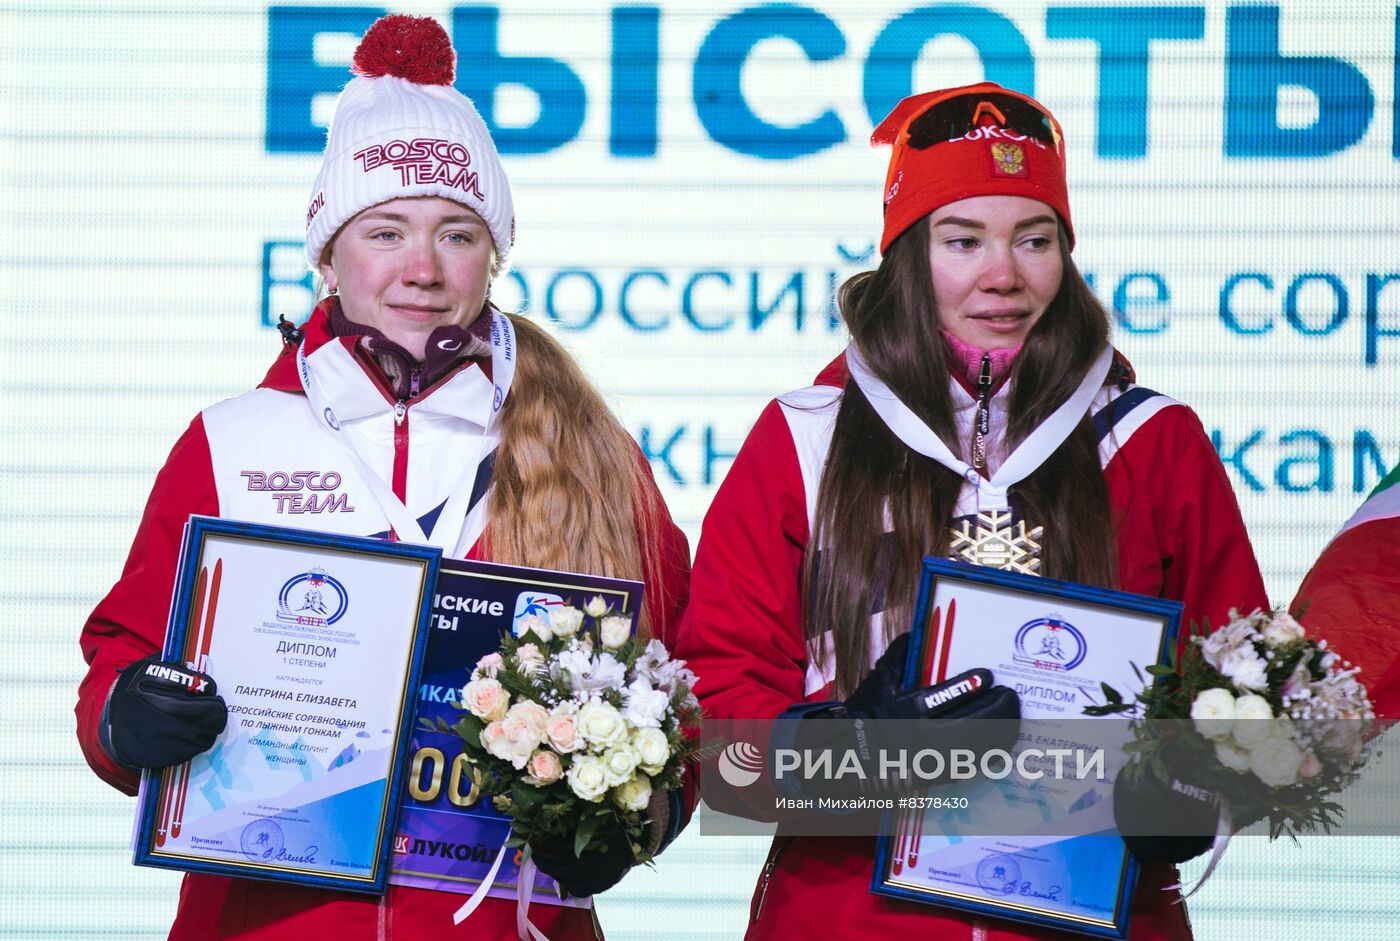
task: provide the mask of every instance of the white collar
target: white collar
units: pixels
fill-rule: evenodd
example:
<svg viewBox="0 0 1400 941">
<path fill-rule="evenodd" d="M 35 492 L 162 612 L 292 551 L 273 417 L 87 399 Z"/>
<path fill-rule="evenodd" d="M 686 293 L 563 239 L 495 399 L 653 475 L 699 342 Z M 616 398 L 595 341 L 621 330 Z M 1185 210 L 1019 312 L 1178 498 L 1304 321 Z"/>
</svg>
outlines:
<svg viewBox="0 0 1400 941">
<path fill-rule="evenodd" d="M 1102 387 L 1113 361 L 1113 349 L 1106 345 L 1095 358 L 1075 392 L 1006 457 L 989 481 L 955 454 L 887 385 L 870 371 L 854 342 L 847 346 L 846 358 L 851 377 L 890 431 L 913 450 L 949 468 L 976 489 L 977 511 L 1009 509 L 1007 490 L 1034 472 L 1069 436 L 1084 416 Z"/>
<path fill-rule="evenodd" d="M 447 552 L 465 552 L 485 528 L 484 510 L 468 517 L 472 487 L 492 427 L 509 392 L 514 377 L 516 349 L 514 331 L 506 315 L 492 311 L 492 380 L 487 381 L 479 368 L 463 370 L 425 399 L 413 405 L 415 412 L 433 402 L 435 411 L 450 414 L 475 424 L 480 430 L 477 458 L 463 465 L 462 476 L 430 534 L 426 534 L 389 486 L 370 469 L 352 441 L 342 432 L 345 421 L 395 411 L 397 403 L 390 403 L 342 342 L 332 342 L 306 355 L 304 343 L 297 353 L 298 372 L 309 406 L 319 425 L 360 469 L 364 481 L 400 539 L 435 544 Z M 460 412 L 446 410 L 455 406 L 463 406 Z"/>
<path fill-rule="evenodd" d="M 383 415 L 394 411 L 395 401 L 372 377 L 351 350 L 337 337 L 306 356 L 322 389 L 318 397 L 332 404 L 339 421 L 350 421 Z M 479 413 L 478 403 L 489 399 L 492 394 L 492 383 L 478 363 L 472 363 L 454 373 L 426 394 L 415 399 L 411 403 L 415 412 L 469 418 Z"/>
</svg>

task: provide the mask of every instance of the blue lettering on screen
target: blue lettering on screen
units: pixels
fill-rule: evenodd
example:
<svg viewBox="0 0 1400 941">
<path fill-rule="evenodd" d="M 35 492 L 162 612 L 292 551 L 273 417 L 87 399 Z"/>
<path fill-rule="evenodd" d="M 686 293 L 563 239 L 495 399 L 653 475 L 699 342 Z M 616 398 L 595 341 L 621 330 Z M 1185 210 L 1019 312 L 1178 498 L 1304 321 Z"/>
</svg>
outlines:
<svg viewBox="0 0 1400 941">
<path fill-rule="evenodd" d="M 1205 34 L 1205 11 L 1203 7 L 1153 7 L 1054 7 L 1047 9 L 1046 36 L 1052 39 L 1089 39 L 1099 45 L 1099 82 L 1096 149 L 1100 157 L 1141 158 L 1148 153 L 1148 71 L 1150 43 L 1155 40 L 1200 40 Z"/>
<path fill-rule="evenodd" d="M 346 65 L 327 66 L 315 61 L 314 44 L 317 34 L 332 33 L 362 34 L 387 10 L 371 7 L 328 7 L 270 6 L 268 12 L 268 35 L 265 148 L 271 153 L 295 153 L 320 152 L 325 146 L 326 130 L 312 121 L 313 100 L 317 94 L 338 92 L 351 76 Z"/>
<path fill-rule="evenodd" d="M 260 322 L 265 327 L 276 328 L 280 315 L 297 324 L 304 321 L 311 312 L 315 297 L 314 275 L 305 264 L 304 242 L 288 240 L 264 241 L 262 253 L 262 282 L 260 312 Z"/>
<path fill-rule="evenodd" d="M 499 52 L 498 33 L 500 10 L 494 6 L 462 6 L 454 9 L 452 15 L 453 40 L 460 61 L 471 66 L 458 69 L 455 86 L 476 105 L 500 152 L 514 154 L 541 153 L 556 149 L 574 139 L 582 127 L 585 117 L 587 98 L 584 84 L 575 71 L 560 60 L 543 56 L 507 56 Z M 501 126 L 496 119 L 495 92 L 499 85 L 519 85 L 532 91 L 539 100 L 538 114 L 531 125 L 520 127 Z"/>
<path fill-rule="evenodd" d="M 1263 272 L 1251 271 L 1231 274 L 1224 281 L 1219 293 L 1218 317 L 1228 330 L 1238 335 L 1264 335 L 1274 330 L 1278 320 L 1271 312 L 1246 315 L 1240 311 L 1241 299 L 1252 301 L 1256 310 L 1261 302 L 1276 308 L 1289 328 L 1301 335 L 1322 337 L 1334 333 L 1348 320 L 1352 306 L 1352 294 L 1343 278 L 1332 272 L 1302 272 L 1291 277 L 1284 286 L 1282 298 L 1277 301 L 1277 279 Z M 1381 339 L 1400 336 L 1400 317 L 1395 312 L 1400 305 L 1400 272 L 1369 272 L 1365 275 L 1363 325 L 1362 362 L 1370 368 L 1378 364 Z"/>
<path fill-rule="evenodd" d="M 1155 272 L 1132 272 L 1123 277 L 1113 291 L 1111 308 L 1116 323 L 1130 333 L 1153 334 L 1165 331 L 1169 327 L 1168 308 L 1171 298 L 1170 289 L 1162 276 Z"/>
<path fill-rule="evenodd" d="M 1002 14 L 978 6 L 948 4 L 918 8 L 895 18 L 881 31 L 872 44 L 864 69 L 864 104 L 873 125 L 879 123 L 901 99 L 913 93 L 913 69 L 925 44 L 940 36 L 955 35 L 967 40 L 976 50 L 984 68 L 984 76 L 969 76 L 969 82 L 982 77 L 1033 97 L 1035 86 L 1035 63 L 1030 47 L 1013 22 Z"/>
<path fill-rule="evenodd" d="M 612 11 L 613 44 L 611 61 L 612 77 L 609 144 L 612 155 L 624 157 L 655 157 L 658 145 L 658 76 L 660 57 L 660 9 L 653 6 L 619 6 Z"/>
<path fill-rule="evenodd" d="M 1400 460 L 1400 442 L 1364 427 L 1347 429 L 1289 428 L 1275 430 L 1256 428 L 1213 429 L 1209 436 L 1225 467 L 1242 492 L 1327 493 L 1342 491 L 1360 494 L 1369 492 Z M 659 481 L 678 487 L 711 487 L 721 483 L 749 428 L 738 419 L 730 424 L 673 422 L 669 423 L 643 422 L 632 431 Z M 1391 451 L 1392 463 L 1387 463 L 1385 451 Z"/>
<path fill-rule="evenodd" d="M 636 269 L 618 279 L 587 268 L 566 268 L 537 276 L 514 268 L 506 276 L 526 303 L 506 306 L 549 319 L 560 329 L 586 330 L 613 312 L 630 328 L 647 333 L 663 329 L 760 331 L 775 323 L 801 330 L 836 330 L 839 322 L 827 296 L 822 299 L 819 317 L 803 304 L 813 296 L 802 287 L 814 280 L 810 272 Z M 1356 494 L 1367 493 L 1400 459 L 1387 461 L 1386 452 L 1397 448 L 1395 437 L 1361 427 L 1342 434 L 1317 428 L 1254 428 L 1213 429 L 1210 436 L 1224 466 L 1244 492 L 1330 493 L 1345 488 Z M 1220 317 L 1226 329 L 1245 336 L 1267 333 L 1281 323 L 1305 338 L 1324 338 L 1343 324 L 1351 307 L 1345 281 L 1328 272 L 1304 272 L 1291 277 L 1274 277 L 1257 271 L 1228 275 L 1221 290 Z M 658 478 L 680 487 L 711 487 L 721 480 L 748 428 L 736 426 L 643 423 L 634 433 Z M 264 243 L 262 322 L 272 328 L 279 314 L 299 323 L 310 313 L 314 285 L 297 240 Z M 1163 273 L 1136 270 L 1110 281 L 1115 320 L 1130 333 L 1158 333 L 1169 329 L 1171 293 Z M 1380 327 L 1381 296 L 1390 287 L 1400 301 L 1400 273 L 1366 275 L 1366 363 L 1374 366 L 1378 339 L 1400 335 L 1400 317 L 1391 317 L 1392 325 Z M 1275 304 L 1276 312 L 1245 318 L 1233 305 L 1236 294 L 1247 287 Z M 829 290 L 836 282 L 836 272 L 830 270 L 822 280 Z M 702 286 L 715 294 L 699 303 Z M 1314 298 L 1310 307 L 1301 303 L 1305 292 Z M 530 310 L 532 296 L 544 309 Z"/>
<path fill-rule="evenodd" d="M 1209 436 L 1225 468 L 1242 492 L 1303 494 L 1368 493 L 1400 460 L 1400 441 L 1365 427 L 1329 429 L 1309 428 L 1255 428 L 1212 429 Z M 644 422 L 631 430 L 659 482 L 682 488 L 709 488 L 721 483 L 749 428 L 740 418 L 729 424 L 673 422 L 667 423 Z"/>
<path fill-rule="evenodd" d="M 1400 442 L 1364 427 L 1347 429 L 1289 428 L 1275 430 L 1256 428 L 1213 429 L 1209 436 L 1225 468 L 1242 492 L 1318 493 L 1325 494 L 1343 491 L 1358 494 L 1368 493 L 1400 460 Z M 732 424 L 698 423 L 643 423 L 632 431 L 658 480 L 679 487 L 712 487 L 721 483 L 749 428 L 737 418 Z M 1388 464 L 1385 451 L 1392 453 Z"/>
<path fill-rule="evenodd" d="M 1250 429 L 1247 433 L 1216 428 L 1209 433 L 1213 444 L 1226 469 L 1245 491 L 1266 492 L 1272 483 L 1276 490 L 1291 493 L 1315 492 L 1329 493 L 1339 489 L 1338 466 L 1347 467 L 1335 457 L 1349 445 L 1345 440 L 1337 441 L 1319 428 L 1297 428 L 1271 433 L 1262 428 Z M 1388 472 L 1380 440 L 1370 428 L 1356 428 L 1351 432 L 1350 491 L 1355 494 L 1368 493 Z M 1255 447 L 1276 456 L 1273 461 L 1263 453 L 1253 454 Z"/>
<path fill-rule="evenodd" d="M 551 270 L 512 268 L 497 282 L 491 297 L 505 309 L 542 317 L 563 331 L 587 331 L 613 319 L 640 333 L 680 330 L 701 333 L 761 332 L 772 330 L 833 334 L 841 328 L 835 300 L 839 285 L 854 273 L 873 266 L 873 253 L 851 255 L 838 243 L 836 264 L 795 269 L 778 266 L 688 269 L 563 267 Z M 1334 271 L 1289 272 L 1239 271 L 1221 275 L 1216 314 L 1223 330 L 1240 337 L 1266 336 L 1281 328 L 1309 339 L 1330 337 L 1358 320 L 1360 359 L 1369 368 L 1380 363 L 1383 342 L 1400 336 L 1400 271 L 1370 272 L 1345 279 Z M 1086 270 L 1085 279 L 1105 302 L 1117 326 L 1128 334 L 1159 335 L 1171 330 L 1174 297 L 1167 273 L 1143 268 L 1106 278 Z M 306 267 L 299 240 L 265 241 L 262 250 L 261 324 L 274 328 L 280 315 L 295 321 L 305 320 L 314 302 L 315 279 Z"/>
<path fill-rule="evenodd" d="M 745 7 L 717 18 L 698 45 L 693 60 L 692 106 L 704 131 L 716 144 L 741 154 L 768 160 L 799 159 L 863 137 L 866 129 L 846 127 L 832 102 L 820 102 L 796 125 L 778 126 L 758 116 L 744 95 L 739 78 L 754 49 L 770 40 L 796 45 L 805 60 L 791 65 L 794 84 L 836 59 L 851 57 L 862 60 L 860 99 L 873 125 L 912 91 L 916 65 L 928 43 L 941 36 L 958 36 L 973 47 L 982 65 L 981 77 L 1033 95 L 1036 84 L 1036 57 L 1026 36 L 1039 30 L 978 4 L 940 4 L 918 7 L 893 17 L 878 30 L 868 50 L 853 49 L 837 20 L 807 5 L 773 2 Z M 610 81 L 589 90 L 574 66 L 560 56 L 503 52 L 528 26 L 503 16 L 500 5 L 469 4 L 452 7 L 450 23 L 461 61 L 456 86 L 475 102 L 503 154 L 544 154 L 578 141 L 589 107 L 603 106 L 608 115 L 607 152 L 618 158 L 654 158 L 659 148 L 659 79 L 663 14 L 658 6 L 621 4 L 611 8 Z M 1356 145 L 1370 128 L 1377 100 L 1366 73 L 1343 57 L 1280 49 L 1281 9 L 1275 4 L 1241 4 L 1227 7 L 1224 43 L 1223 154 L 1232 159 L 1319 159 Z M 1096 156 L 1124 160 L 1144 159 L 1151 153 L 1149 78 L 1154 50 L 1163 43 L 1199 43 L 1206 38 L 1204 5 L 1083 6 L 1047 6 L 1043 28 L 1052 55 L 1060 42 L 1096 44 L 1098 71 L 1076 95 L 1097 101 Z M 350 77 L 347 67 L 316 61 L 315 38 L 322 33 L 363 34 L 384 7 L 273 5 L 268 10 L 265 148 L 271 153 L 316 153 L 323 147 L 325 131 L 312 120 L 315 96 L 337 92 Z M 538 99 L 538 113 L 527 126 L 502 126 L 496 118 L 496 90 L 502 86 L 522 87 Z M 1277 114 L 1280 88 L 1306 90 L 1317 102 L 1316 118 L 1306 127 L 1281 127 Z M 1392 155 L 1400 160 L 1400 72 L 1393 59 Z M 1400 51 L 1399 16 L 1393 38 Z"/>
<path fill-rule="evenodd" d="M 740 88 L 740 76 L 749 54 L 760 42 L 779 37 L 795 42 L 809 60 L 820 63 L 838 58 L 846 49 L 845 39 L 838 26 L 829 18 L 811 8 L 787 4 L 771 4 L 740 11 L 718 22 L 702 43 L 694 62 L 693 95 L 697 115 L 712 140 L 738 153 L 768 159 L 788 159 L 817 153 L 843 141 L 846 135 L 841 120 L 830 107 L 809 121 L 790 127 L 779 127 L 762 120 L 751 110 Z"/>
<path fill-rule="evenodd" d="M 1227 10 L 1226 96 L 1224 149 L 1227 156 L 1257 158 L 1322 157 L 1344 149 L 1357 142 L 1367 130 L 1374 108 L 1374 95 L 1364 75 L 1352 64 L 1330 56 L 1283 55 L 1279 48 L 1279 9 L 1275 6 L 1235 6 Z M 1278 91 L 1284 85 L 1304 88 L 1317 98 L 1318 116 L 1310 126 L 1299 128 L 1280 128 L 1277 118 Z"/>
<path fill-rule="evenodd" d="M 1365 336 L 1364 362 L 1369 366 L 1375 366 L 1378 358 L 1378 342 L 1381 337 L 1389 337 L 1400 336 L 1400 326 L 1382 327 L 1380 323 L 1381 316 L 1380 303 L 1382 293 L 1385 287 L 1400 280 L 1400 273 L 1387 273 L 1383 275 L 1375 273 L 1367 273 L 1366 280 Z M 1398 317 L 1391 317 L 1393 323 L 1400 321 Z"/>
<path fill-rule="evenodd" d="M 649 460 L 658 478 L 683 487 L 692 486 L 711 487 L 720 483 L 738 452 L 737 446 L 747 432 L 747 427 L 717 428 L 713 423 L 705 423 L 697 430 L 683 423 L 669 428 L 643 424 L 637 429 L 635 436 L 643 455 Z M 732 446 L 721 446 L 720 441 L 732 442 Z"/>
</svg>

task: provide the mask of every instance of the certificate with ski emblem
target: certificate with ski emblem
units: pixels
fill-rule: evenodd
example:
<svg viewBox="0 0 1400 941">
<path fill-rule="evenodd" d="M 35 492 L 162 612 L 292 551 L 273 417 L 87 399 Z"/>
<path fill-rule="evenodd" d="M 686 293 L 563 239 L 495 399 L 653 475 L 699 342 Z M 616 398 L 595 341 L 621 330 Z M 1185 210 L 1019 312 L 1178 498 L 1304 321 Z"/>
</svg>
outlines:
<svg viewBox="0 0 1400 941">
<path fill-rule="evenodd" d="M 1127 739 L 1127 725 L 1084 716 L 1083 706 L 1099 704 L 1103 683 L 1132 697 L 1145 683 L 1143 668 L 1164 661 L 1169 643 L 1174 643 L 1182 606 L 1177 602 L 930 558 L 924 564 L 904 681 L 910 689 L 935 684 L 973 668 L 991 669 L 996 683 L 1017 690 L 1021 703 L 1021 737 L 1004 760 L 1006 766 L 1045 753 L 1043 742 L 1076 757 L 1099 753 L 1098 772 L 996 776 L 992 771 L 937 789 L 938 796 L 901 800 L 886 834 L 879 837 L 872 892 L 1095 937 L 1126 938 L 1136 865 L 1114 827 L 1111 792 Z"/>
<path fill-rule="evenodd" d="M 409 742 L 408 727 L 421 672 L 440 551 L 432 547 L 318 533 L 196 516 L 187 525 L 163 657 L 211 675 L 228 706 L 228 724 L 211 749 L 184 764 L 143 775 L 135 837 L 136 864 L 282 881 L 381 894 L 387 883 L 390 843 Z"/>
</svg>

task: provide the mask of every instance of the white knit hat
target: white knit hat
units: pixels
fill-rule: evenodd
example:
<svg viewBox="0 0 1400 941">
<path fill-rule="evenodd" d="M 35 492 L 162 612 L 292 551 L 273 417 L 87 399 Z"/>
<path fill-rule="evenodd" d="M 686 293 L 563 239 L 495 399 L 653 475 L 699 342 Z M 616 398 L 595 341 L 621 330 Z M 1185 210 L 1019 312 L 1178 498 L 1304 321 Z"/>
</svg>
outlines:
<svg viewBox="0 0 1400 941">
<path fill-rule="evenodd" d="M 487 225 L 496 245 L 498 270 L 504 270 L 516 233 L 510 188 L 490 134 L 472 102 L 452 87 L 457 57 L 442 26 L 433 18 L 392 15 L 376 20 L 360 42 L 353 59 L 354 78 L 344 88 L 337 103 L 320 172 L 312 188 L 306 218 L 305 256 L 314 271 L 326 246 L 345 223 L 362 210 L 398 197 L 439 196 L 463 204 L 478 213 Z"/>
</svg>

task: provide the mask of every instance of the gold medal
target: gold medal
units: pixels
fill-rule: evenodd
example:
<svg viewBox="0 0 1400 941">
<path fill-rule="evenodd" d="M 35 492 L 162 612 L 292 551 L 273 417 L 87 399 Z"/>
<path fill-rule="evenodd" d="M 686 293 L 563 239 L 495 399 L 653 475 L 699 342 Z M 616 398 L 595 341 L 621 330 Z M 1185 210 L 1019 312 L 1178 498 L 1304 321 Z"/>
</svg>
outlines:
<svg viewBox="0 0 1400 941">
<path fill-rule="evenodd" d="M 1038 526 L 1028 531 L 1024 520 L 1013 520 L 1013 513 L 1008 510 L 989 510 L 959 519 L 951 529 L 952 538 L 948 550 L 949 557 L 958 561 L 1031 575 L 1039 575 L 1041 544 L 1044 527 Z"/>
</svg>

